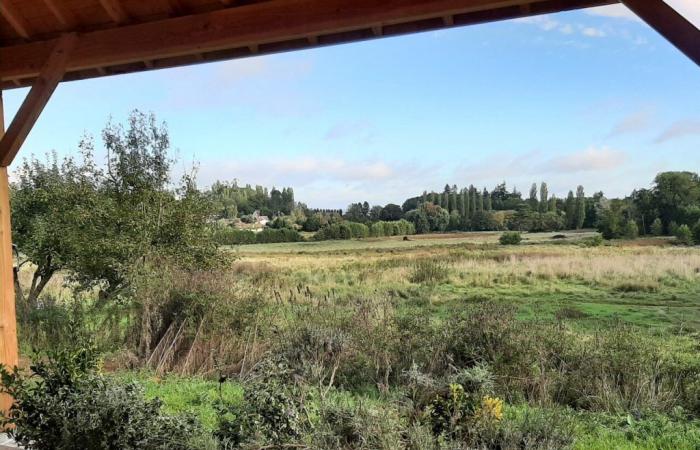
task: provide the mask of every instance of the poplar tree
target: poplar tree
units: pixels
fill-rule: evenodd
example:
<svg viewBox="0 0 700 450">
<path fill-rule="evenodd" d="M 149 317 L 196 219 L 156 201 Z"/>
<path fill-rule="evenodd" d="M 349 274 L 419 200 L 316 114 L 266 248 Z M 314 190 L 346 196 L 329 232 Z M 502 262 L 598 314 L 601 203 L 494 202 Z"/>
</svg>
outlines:
<svg viewBox="0 0 700 450">
<path fill-rule="evenodd" d="M 547 212 L 548 208 L 548 188 L 546 183 L 542 182 L 540 186 L 540 212 L 545 213 L 543 212 Z"/>
<path fill-rule="evenodd" d="M 491 196 L 489 192 L 485 187 L 483 190 L 483 196 L 484 208 L 487 212 L 492 210 L 492 201 Z"/>
<path fill-rule="evenodd" d="M 533 183 L 530 190 L 528 202 L 530 206 L 530 207 L 533 211 L 537 211 L 538 209 L 538 203 L 537 192 L 538 194 L 537 184 Z"/>
<path fill-rule="evenodd" d="M 570 190 L 568 193 L 565 204 L 566 223 L 568 229 L 572 229 L 576 227 L 576 220 L 575 216 L 576 212 L 576 203 L 573 192 Z"/>
<path fill-rule="evenodd" d="M 470 199 L 469 192 L 467 188 L 464 188 L 462 192 L 463 201 L 464 205 L 464 213 L 463 215 L 465 218 L 470 216 L 471 210 L 471 204 Z"/>
<path fill-rule="evenodd" d="M 557 199 L 555 195 L 552 195 L 552 196 L 549 201 L 549 211 L 553 212 L 557 212 Z"/>
<path fill-rule="evenodd" d="M 457 210 L 459 214 L 460 218 L 465 216 L 465 207 L 463 191 L 458 194 L 456 191 L 452 194 L 457 197 Z"/>
<path fill-rule="evenodd" d="M 576 229 L 581 229 L 585 221 L 586 213 L 586 207 L 585 194 L 583 186 L 579 185 L 577 188 L 576 198 L 576 202 L 575 223 Z"/>
</svg>

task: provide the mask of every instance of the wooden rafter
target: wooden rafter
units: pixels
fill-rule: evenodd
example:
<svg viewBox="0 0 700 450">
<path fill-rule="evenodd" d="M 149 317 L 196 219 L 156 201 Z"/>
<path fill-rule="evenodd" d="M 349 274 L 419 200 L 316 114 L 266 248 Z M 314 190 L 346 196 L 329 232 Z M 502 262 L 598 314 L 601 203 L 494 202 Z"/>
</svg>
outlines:
<svg viewBox="0 0 700 450">
<path fill-rule="evenodd" d="M 62 30 L 69 30 L 75 27 L 76 23 L 75 18 L 71 12 L 67 10 L 63 2 L 59 0 L 43 0 L 47 7 L 60 24 Z"/>
<path fill-rule="evenodd" d="M 64 74 L 69 56 L 77 41 L 77 36 L 74 32 L 64 35 L 58 39 L 53 50 L 49 56 L 39 75 L 27 96 L 17 112 L 6 132 L 0 140 L 0 166 L 5 167 L 10 165 L 39 116 Z"/>
<path fill-rule="evenodd" d="M 29 28 L 25 21 L 8 0 L 0 0 L 0 13 L 15 31 L 20 36 L 25 39 L 29 39 L 30 35 Z"/>
<path fill-rule="evenodd" d="M 115 23 L 120 24 L 124 24 L 129 21 L 129 17 L 119 0 L 99 0 L 100 3 L 110 17 Z"/>
<path fill-rule="evenodd" d="M 227 50 L 258 48 L 261 54 L 291 49 L 310 44 L 309 35 L 320 45 L 325 45 L 375 37 L 372 30 L 386 36 L 444 27 L 443 17 L 450 16 L 455 26 L 513 18 L 523 16 L 520 6 L 526 3 L 532 4 L 531 15 L 614 3 L 618 0 L 382 0 L 275 0 L 191 15 L 82 33 L 76 48 L 68 62 L 68 71 L 93 71 L 99 67 L 107 67 L 144 62 Z M 0 48 L 0 80 L 30 79 L 36 75 L 52 46 L 51 40 Z"/>
<path fill-rule="evenodd" d="M 694 25 L 665 2 L 661 0 L 621 0 L 626 6 L 696 63 L 700 67 L 700 30 Z"/>
</svg>

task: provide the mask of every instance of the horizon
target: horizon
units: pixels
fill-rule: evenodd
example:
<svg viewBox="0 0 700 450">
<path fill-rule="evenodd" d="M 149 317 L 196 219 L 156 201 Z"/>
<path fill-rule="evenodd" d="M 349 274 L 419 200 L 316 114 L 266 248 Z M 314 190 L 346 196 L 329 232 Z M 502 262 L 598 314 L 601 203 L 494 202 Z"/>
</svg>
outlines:
<svg viewBox="0 0 700 450">
<path fill-rule="evenodd" d="M 551 192 L 560 198 L 581 183 L 588 195 L 601 190 L 609 197 L 624 197 L 636 188 L 650 187 L 656 173 L 671 170 L 699 171 L 700 161 L 700 75 L 692 62 L 620 5 L 592 9 L 232 61 L 61 84 L 25 145 L 25 157 L 56 151 L 59 156 L 74 154 L 84 130 L 95 136 L 99 148 L 99 134 L 112 113 L 116 122 L 122 122 L 133 108 L 154 112 L 159 120 L 168 123 L 173 148 L 179 149 L 181 168 L 197 160 L 200 185 L 236 179 L 245 184 L 294 188 L 296 198 L 313 208 L 344 209 L 350 202 L 367 201 L 373 204 L 397 203 L 431 189 L 439 192 L 445 184 L 491 188 L 502 181 L 526 194 L 532 182 L 547 181 Z M 698 26 L 700 22 L 700 5 L 689 0 L 668 1 Z M 8 123 L 28 90 L 20 89 L 4 92 Z M 224 89 L 210 93 L 205 86 L 217 83 Z"/>
</svg>

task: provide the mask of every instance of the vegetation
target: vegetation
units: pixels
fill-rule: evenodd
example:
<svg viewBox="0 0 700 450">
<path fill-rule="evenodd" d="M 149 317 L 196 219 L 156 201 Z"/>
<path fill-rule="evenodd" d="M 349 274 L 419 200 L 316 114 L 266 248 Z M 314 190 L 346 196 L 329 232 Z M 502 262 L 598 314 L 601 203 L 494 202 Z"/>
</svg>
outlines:
<svg viewBox="0 0 700 450">
<path fill-rule="evenodd" d="M 492 190 L 452 186 L 380 208 L 359 201 L 342 212 L 313 210 L 294 202 L 291 189 L 274 192 L 222 183 L 202 193 L 191 175 L 178 184 L 170 180 L 167 131 L 151 116 L 135 113 L 126 127 L 109 125 L 102 136 L 109 155 L 107 168 L 100 168 L 87 150 L 82 161 L 26 162 L 13 188 L 14 231 L 22 265 L 16 281 L 33 299 L 21 295 L 20 337 L 23 354 L 32 355 L 29 367 L 2 369 L 3 389 L 18 400 L 6 420 L 17 440 L 28 448 L 337 449 L 518 449 L 697 448 L 700 442 L 700 315 L 700 250 L 690 247 L 697 235 L 697 176 L 683 173 L 660 174 L 653 189 L 622 199 L 606 199 L 601 193 L 587 198 L 581 186 L 560 201 L 545 183 L 533 185 L 528 198 L 502 184 Z M 238 220 L 257 220 L 263 212 L 271 216 L 268 225 L 247 229 Z M 600 232 L 579 229 L 597 226 Z"/>
</svg>

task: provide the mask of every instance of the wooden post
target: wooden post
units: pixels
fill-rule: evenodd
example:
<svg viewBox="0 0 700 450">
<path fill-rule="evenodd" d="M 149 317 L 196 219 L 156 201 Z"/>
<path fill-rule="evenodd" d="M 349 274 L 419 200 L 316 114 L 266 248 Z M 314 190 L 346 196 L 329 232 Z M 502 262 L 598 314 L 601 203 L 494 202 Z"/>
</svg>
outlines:
<svg viewBox="0 0 700 450">
<path fill-rule="evenodd" d="M 3 166 L 0 170 L 0 363 L 10 368 L 14 368 L 18 363 L 18 351 L 15 306 L 15 301 L 13 263 L 11 237 L 10 206 L 8 168 Z M 0 398 L 0 408 L 1 412 L 7 412 L 12 404 L 12 398 L 3 394 Z M 0 140 L 4 133 L 4 120 L 2 95 L 0 91 Z"/>
</svg>

